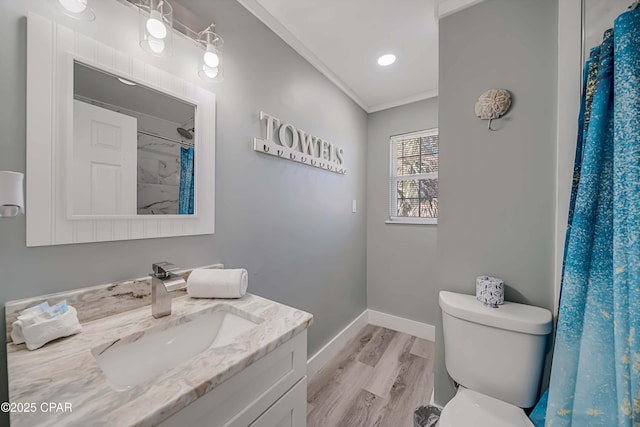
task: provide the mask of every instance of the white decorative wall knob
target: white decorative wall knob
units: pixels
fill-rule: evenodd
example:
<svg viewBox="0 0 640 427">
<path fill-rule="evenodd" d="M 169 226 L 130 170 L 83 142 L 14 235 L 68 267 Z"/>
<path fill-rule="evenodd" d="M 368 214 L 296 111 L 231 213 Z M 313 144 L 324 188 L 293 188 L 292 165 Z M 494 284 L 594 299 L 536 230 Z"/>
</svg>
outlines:
<svg viewBox="0 0 640 427">
<path fill-rule="evenodd" d="M 488 129 L 491 130 L 491 121 L 494 119 L 498 119 L 507 113 L 511 105 L 511 96 L 510 92 L 504 89 L 492 89 L 483 93 L 475 103 L 475 113 L 481 120 L 489 120 Z"/>
</svg>

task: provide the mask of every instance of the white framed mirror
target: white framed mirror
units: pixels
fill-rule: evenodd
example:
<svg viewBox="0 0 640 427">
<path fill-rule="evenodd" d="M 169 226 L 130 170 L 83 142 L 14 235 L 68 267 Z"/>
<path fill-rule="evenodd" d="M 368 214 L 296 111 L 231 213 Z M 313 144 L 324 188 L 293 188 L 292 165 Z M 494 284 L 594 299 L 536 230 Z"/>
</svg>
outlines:
<svg viewBox="0 0 640 427">
<path fill-rule="evenodd" d="M 194 215 L 195 197 L 193 186 L 196 125 L 196 106 L 194 100 L 179 99 L 135 81 L 125 79 L 117 72 L 70 55 L 71 66 L 73 70 L 73 138 L 66 148 L 72 156 L 67 182 L 68 209 L 72 218 L 79 219 L 83 215 Z"/>
<path fill-rule="evenodd" d="M 27 246 L 37 246 L 204 234 L 213 234 L 214 227 L 215 95 L 205 89 L 40 16 L 28 14 L 27 70 Z"/>
</svg>

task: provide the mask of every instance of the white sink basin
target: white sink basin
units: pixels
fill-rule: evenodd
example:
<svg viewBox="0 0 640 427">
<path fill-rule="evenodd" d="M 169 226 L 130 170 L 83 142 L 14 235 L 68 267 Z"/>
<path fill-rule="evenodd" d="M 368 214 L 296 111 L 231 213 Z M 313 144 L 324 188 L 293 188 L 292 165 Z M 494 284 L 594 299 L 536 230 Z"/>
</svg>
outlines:
<svg viewBox="0 0 640 427">
<path fill-rule="evenodd" d="M 92 350 L 93 356 L 115 390 L 124 390 L 143 382 L 174 367 L 209 348 L 219 348 L 232 343 L 236 337 L 248 331 L 257 325 L 259 321 L 250 319 L 251 315 L 232 312 L 223 306 L 211 310 L 207 310 L 177 319 L 170 324 L 148 330 L 141 334 L 135 334 L 101 346 Z"/>
</svg>

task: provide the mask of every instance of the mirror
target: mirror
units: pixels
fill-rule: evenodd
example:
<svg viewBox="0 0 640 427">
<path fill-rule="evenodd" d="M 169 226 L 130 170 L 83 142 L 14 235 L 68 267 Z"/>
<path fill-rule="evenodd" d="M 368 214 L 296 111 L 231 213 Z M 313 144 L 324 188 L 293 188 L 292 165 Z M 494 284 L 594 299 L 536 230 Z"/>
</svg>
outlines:
<svg viewBox="0 0 640 427">
<path fill-rule="evenodd" d="M 195 105 L 189 103 L 119 76 L 73 60 L 73 118 L 74 128 L 72 189 L 69 193 L 73 215 L 159 215 L 193 214 L 194 200 L 193 184 L 194 164 Z"/>
<path fill-rule="evenodd" d="M 27 246 L 37 246 L 206 234 L 214 233 L 215 171 L 215 95 L 202 86 L 197 76 L 173 74 L 147 63 L 143 52 L 128 53 L 130 46 L 122 40 L 121 46 L 109 46 L 41 16 L 29 12 L 27 30 L 27 188 L 26 196 Z M 188 56 L 199 57 L 200 49 L 186 43 L 182 48 Z M 161 66 L 171 67 L 171 62 L 160 62 Z"/>
</svg>

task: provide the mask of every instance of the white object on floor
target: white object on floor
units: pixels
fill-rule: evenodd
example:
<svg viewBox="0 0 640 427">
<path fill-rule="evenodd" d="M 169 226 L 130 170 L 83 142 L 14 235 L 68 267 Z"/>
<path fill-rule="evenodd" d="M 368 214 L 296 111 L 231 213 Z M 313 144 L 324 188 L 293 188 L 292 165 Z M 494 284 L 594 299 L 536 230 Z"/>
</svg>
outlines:
<svg viewBox="0 0 640 427">
<path fill-rule="evenodd" d="M 191 297 L 198 298 L 240 298 L 245 295 L 248 285 L 248 274 L 246 269 L 211 269 L 199 268 L 192 271 L 187 280 L 187 292 Z"/>
<path fill-rule="evenodd" d="M 533 427 L 534 425 L 527 417 L 523 409 L 502 401 L 462 387 L 459 387 L 457 394 L 443 409 L 437 427 L 458 427 L 462 426 L 471 427 Z"/>
</svg>

